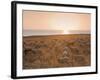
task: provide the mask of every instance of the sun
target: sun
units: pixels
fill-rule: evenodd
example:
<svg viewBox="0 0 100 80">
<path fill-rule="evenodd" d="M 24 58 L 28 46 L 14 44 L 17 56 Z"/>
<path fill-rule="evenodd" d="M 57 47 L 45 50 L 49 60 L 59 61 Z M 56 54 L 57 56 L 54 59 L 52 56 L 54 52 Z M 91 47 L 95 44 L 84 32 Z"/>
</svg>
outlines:
<svg viewBox="0 0 100 80">
<path fill-rule="evenodd" d="M 70 34 L 69 31 L 65 30 L 63 30 L 63 34 Z"/>
</svg>

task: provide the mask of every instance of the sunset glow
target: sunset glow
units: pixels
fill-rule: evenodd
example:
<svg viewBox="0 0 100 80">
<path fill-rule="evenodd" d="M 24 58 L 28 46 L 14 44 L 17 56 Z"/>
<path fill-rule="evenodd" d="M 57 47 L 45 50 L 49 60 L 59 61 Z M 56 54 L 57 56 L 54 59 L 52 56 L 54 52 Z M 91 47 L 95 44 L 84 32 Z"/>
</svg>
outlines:
<svg viewBox="0 0 100 80">
<path fill-rule="evenodd" d="M 43 30 L 50 30 L 52 33 L 52 30 L 62 30 L 63 32 L 63 34 L 70 34 L 70 30 L 72 31 L 76 30 L 74 31 L 80 31 L 78 32 L 83 31 L 89 31 L 90 33 L 91 28 L 90 30 L 91 24 L 91 15 L 87 13 L 88 14 L 84 13 L 67 13 L 53 12 L 49 12 L 33 11 L 23 11 L 23 28 L 25 31 L 30 30 L 34 30 L 32 31 L 37 30 L 38 32 L 38 30 L 43 32 Z M 62 32 L 58 33 L 61 34 L 61 33 Z"/>
</svg>

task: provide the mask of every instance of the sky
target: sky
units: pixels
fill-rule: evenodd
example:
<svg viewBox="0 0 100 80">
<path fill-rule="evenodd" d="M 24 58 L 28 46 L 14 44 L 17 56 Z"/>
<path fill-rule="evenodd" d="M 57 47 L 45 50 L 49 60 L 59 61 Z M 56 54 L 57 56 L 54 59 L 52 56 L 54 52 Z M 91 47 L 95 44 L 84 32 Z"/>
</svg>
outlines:
<svg viewBox="0 0 100 80">
<path fill-rule="evenodd" d="M 64 33 L 68 33 L 66 32 L 70 31 L 68 32 L 72 31 L 70 32 L 75 31 L 90 31 L 91 23 L 91 14 L 87 13 L 70 13 L 64 12 L 66 13 L 60 12 L 54 12 L 38 11 L 30 11 L 24 10 L 23 13 L 23 29 L 26 30 L 40 30 L 38 31 L 45 30 L 52 30 L 50 31 L 55 30 L 60 30 L 64 32 Z"/>
</svg>

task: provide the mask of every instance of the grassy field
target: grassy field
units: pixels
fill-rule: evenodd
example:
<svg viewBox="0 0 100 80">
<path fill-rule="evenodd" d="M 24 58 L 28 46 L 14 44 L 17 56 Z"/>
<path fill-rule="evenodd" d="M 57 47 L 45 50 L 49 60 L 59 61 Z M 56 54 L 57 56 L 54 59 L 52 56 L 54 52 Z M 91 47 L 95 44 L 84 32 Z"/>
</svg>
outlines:
<svg viewBox="0 0 100 80">
<path fill-rule="evenodd" d="M 23 39 L 23 69 L 32 69 L 45 68 L 49 68 L 66 67 L 77 67 L 90 66 L 91 64 L 91 59 L 90 55 L 91 57 L 90 45 L 91 47 L 90 42 L 90 34 L 69 34 L 65 35 L 57 35 L 41 36 L 26 36 L 28 37 L 24 36 Z"/>
</svg>

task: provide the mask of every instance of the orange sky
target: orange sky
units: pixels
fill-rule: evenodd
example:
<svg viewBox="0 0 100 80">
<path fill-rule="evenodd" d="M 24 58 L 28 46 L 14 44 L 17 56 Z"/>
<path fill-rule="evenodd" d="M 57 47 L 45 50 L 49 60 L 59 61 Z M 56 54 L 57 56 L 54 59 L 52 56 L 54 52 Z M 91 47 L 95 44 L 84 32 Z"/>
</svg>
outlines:
<svg viewBox="0 0 100 80">
<path fill-rule="evenodd" d="M 90 31 L 91 21 L 91 16 L 90 14 L 74 13 L 68 13 L 52 12 L 47 12 L 31 11 L 23 11 L 23 29 L 26 30 L 53 30 L 51 29 L 56 30 L 63 30 L 67 31 L 70 30 L 68 31 L 73 30 L 79 30 Z"/>
</svg>

